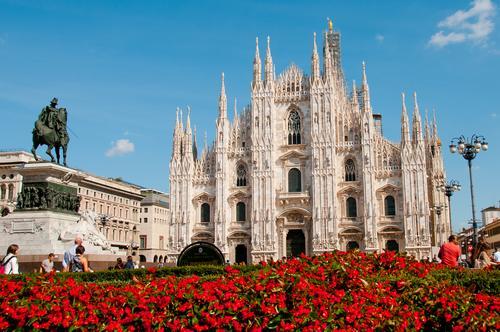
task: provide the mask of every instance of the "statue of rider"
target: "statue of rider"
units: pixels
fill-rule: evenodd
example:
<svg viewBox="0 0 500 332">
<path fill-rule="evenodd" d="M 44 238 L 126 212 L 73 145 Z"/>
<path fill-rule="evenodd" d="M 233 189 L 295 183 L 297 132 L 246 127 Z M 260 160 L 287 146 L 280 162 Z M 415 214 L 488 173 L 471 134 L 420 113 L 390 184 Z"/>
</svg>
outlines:
<svg viewBox="0 0 500 332">
<path fill-rule="evenodd" d="M 42 124 L 51 129 L 56 129 L 57 123 L 57 116 L 58 108 L 56 107 L 58 103 L 58 99 L 57 98 L 53 98 L 50 103 L 50 105 L 43 108 L 39 116 L 37 123 L 37 129 L 40 133 L 40 129 L 41 129 L 39 125 Z"/>
</svg>

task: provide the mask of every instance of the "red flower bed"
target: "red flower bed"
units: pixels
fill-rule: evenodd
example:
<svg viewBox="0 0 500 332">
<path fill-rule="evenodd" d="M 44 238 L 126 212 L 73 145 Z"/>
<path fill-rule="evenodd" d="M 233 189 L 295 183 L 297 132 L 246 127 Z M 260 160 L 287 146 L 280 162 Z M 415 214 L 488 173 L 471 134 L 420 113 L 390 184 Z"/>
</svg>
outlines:
<svg viewBox="0 0 500 332">
<path fill-rule="evenodd" d="M 448 280 L 428 277 L 430 273 L 443 268 L 439 265 L 414 261 L 409 258 L 388 253 L 380 255 L 336 252 L 338 253 L 263 264 L 260 270 L 245 273 L 228 266 L 224 275 L 201 278 L 196 276 L 155 278 L 152 274 L 130 283 L 112 283 L 78 282 L 73 279 L 56 279 L 53 275 L 17 280 L 6 278 L 0 278 L 0 330 L 14 330 L 18 328 L 37 330 L 75 329 L 80 330 L 133 331 L 167 330 L 199 331 L 212 330 L 259 331 L 273 329 L 281 331 L 293 330 L 308 331 L 340 330 L 347 331 L 399 331 L 418 330 L 483 331 L 500 329 L 499 315 L 500 301 L 498 294 L 481 293 L 452 283 Z"/>
</svg>

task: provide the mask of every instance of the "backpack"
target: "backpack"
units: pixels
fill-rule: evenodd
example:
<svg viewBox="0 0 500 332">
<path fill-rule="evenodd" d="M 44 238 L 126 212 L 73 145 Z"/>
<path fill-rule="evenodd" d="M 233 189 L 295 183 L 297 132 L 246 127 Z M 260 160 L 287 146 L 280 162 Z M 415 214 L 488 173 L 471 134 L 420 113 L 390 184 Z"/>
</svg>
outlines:
<svg viewBox="0 0 500 332">
<path fill-rule="evenodd" d="M 80 256 L 74 256 L 70 264 L 69 269 L 70 272 L 82 272 L 84 271 L 82 262 L 80 260 Z"/>
<path fill-rule="evenodd" d="M 5 274 L 5 265 L 7 265 L 10 260 L 14 257 L 16 256 L 12 255 L 6 262 L 3 262 L 3 260 L 5 259 L 5 256 L 0 265 L 0 274 Z"/>
</svg>

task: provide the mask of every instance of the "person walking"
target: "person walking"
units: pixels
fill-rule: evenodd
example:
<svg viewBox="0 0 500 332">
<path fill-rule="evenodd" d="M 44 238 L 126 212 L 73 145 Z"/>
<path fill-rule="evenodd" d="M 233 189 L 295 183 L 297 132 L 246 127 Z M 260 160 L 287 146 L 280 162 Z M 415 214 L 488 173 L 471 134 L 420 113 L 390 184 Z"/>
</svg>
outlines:
<svg viewBox="0 0 500 332">
<path fill-rule="evenodd" d="M 1 263 L 2 268 L 3 266 L 4 274 L 19 274 L 19 267 L 17 258 L 17 254 L 19 250 L 19 246 L 16 244 L 12 244 L 8 247 L 6 255 L 3 259 Z"/>
<path fill-rule="evenodd" d="M 443 244 L 440 249 L 438 256 L 441 260 L 441 263 L 447 266 L 452 267 L 457 267 L 459 258 L 461 253 L 456 236 L 451 234 L 448 239 L 449 242 Z"/>
<path fill-rule="evenodd" d="M 81 245 L 79 245 L 75 250 L 75 255 L 69 265 L 69 268 L 70 272 L 90 272 L 90 270 L 88 264 L 88 260 L 83 255 L 85 251 L 85 248 Z"/>
<path fill-rule="evenodd" d="M 75 238 L 74 242 L 74 246 L 73 246 L 67 251 L 64 254 L 62 263 L 64 272 L 68 272 L 69 270 L 69 266 L 73 259 L 73 258 L 76 254 L 76 249 L 77 247 L 82 245 L 83 241 L 83 239 L 81 235 L 77 235 Z"/>
<path fill-rule="evenodd" d="M 54 260 L 55 256 L 54 253 L 49 253 L 48 258 L 42 261 L 39 271 L 41 273 L 49 273 L 53 271 L 54 269 Z"/>
</svg>

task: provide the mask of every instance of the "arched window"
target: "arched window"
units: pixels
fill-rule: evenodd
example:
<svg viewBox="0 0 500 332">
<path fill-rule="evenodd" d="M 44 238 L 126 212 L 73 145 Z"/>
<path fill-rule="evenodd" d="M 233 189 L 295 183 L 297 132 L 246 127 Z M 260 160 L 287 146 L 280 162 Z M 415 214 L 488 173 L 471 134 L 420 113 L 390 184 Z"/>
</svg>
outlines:
<svg viewBox="0 0 500 332">
<path fill-rule="evenodd" d="M 246 221 L 246 207 L 245 203 L 241 202 L 238 202 L 236 206 L 236 220 L 239 221 Z"/>
<path fill-rule="evenodd" d="M 242 186 L 246 186 L 247 184 L 246 174 L 247 174 L 245 165 L 241 164 L 237 166 L 237 177 L 236 184 L 238 187 Z"/>
<path fill-rule="evenodd" d="M 356 181 L 356 171 L 354 162 L 352 159 L 348 159 L 345 163 L 345 181 Z"/>
<path fill-rule="evenodd" d="M 4 200 L 6 197 L 6 187 L 7 186 L 3 185 L 1 187 L 1 194 L 0 199 Z"/>
<path fill-rule="evenodd" d="M 8 200 L 11 201 L 13 200 L 14 192 L 14 188 L 13 184 L 9 184 L 8 189 Z"/>
<path fill-rule="evenodd" d="M 347 217 L 352 218 L 358 217 L 357 216 L 357 210 L 356 199 L 352 197 L 348 197 L 346 201 L 346 207 Z"/>
<path fill-rule="evenodd" d="M 200 214 L 200 221 L 203 222 L 210 222 L 210 206 L 208 203 L 204 203 L 201 205 Z"/>
<path fill-rule="evenodd" d="M 153 261 L 155 264 L 158 260 L 158 256 L 156 254 L 153 259 Z"/>
<path fill-rule="evenodd" d="M 396 212 L 395 207 L 395 201 L 393 196 L 386 196 L 384 200 L 385 214 L 387 216 L 395 216 Z"/>
<path fill-rule="evenodd" d="M 301 121 L 300 116 L 298 112 L 294 110 L 289 113 L 288 120 L 288 143 L 289 145 L 294 144 L 301 144 Z"/>
<path fill-rule="evenodd" d="M 296 168 L 293 168 L 289 171 L 288 176 L 288 192 L 300 192 L 302 191 L 301 184 L 301 174 L 300 170 Z"/>
</svg>

